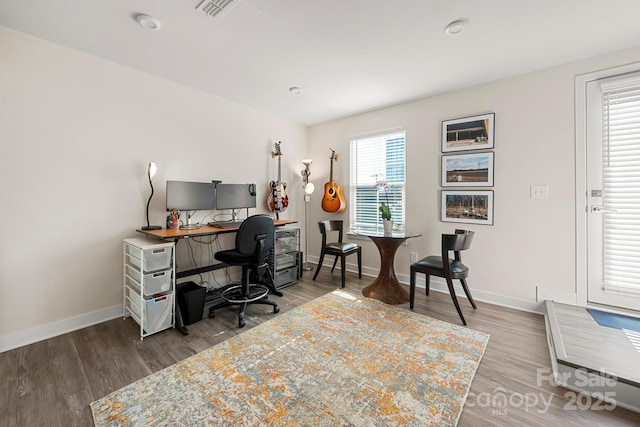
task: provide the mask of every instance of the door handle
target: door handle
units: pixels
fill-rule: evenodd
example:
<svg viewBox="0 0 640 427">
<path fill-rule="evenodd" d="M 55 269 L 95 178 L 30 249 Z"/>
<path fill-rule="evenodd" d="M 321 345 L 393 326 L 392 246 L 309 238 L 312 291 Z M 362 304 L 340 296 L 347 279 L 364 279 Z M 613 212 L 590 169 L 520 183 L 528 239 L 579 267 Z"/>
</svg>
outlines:
<svg viewBox="0 0 640 427">
<path fill-rule="evenodd" d="M 592 205 L 591 208 L 591 212 L 594 213 L 617 213 L 618 211 L 619 210 L 613 209 L 607 209 L 601 206 Z"/>
</svg>

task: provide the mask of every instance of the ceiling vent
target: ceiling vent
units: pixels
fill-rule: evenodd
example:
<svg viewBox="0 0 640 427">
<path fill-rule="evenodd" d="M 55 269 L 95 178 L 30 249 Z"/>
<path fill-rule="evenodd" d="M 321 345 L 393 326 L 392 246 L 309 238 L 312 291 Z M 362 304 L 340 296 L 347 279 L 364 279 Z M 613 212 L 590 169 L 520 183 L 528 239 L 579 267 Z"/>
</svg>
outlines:
<svg viewBox="0 0 640 427">
<path fill-rule="evenodd" d="M 234 1 L 232 0 L 202 0 L 196 9 L 199 10 L 212 17 L 216 16 L 220 13 L 228 6 Z"/>
</svg>

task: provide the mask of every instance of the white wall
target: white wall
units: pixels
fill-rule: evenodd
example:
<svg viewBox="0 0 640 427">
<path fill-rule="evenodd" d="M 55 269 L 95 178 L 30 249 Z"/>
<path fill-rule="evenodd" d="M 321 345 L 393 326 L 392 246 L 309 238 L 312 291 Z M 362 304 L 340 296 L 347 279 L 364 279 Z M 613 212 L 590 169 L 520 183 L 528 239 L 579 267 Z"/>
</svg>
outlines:
<svg viewBox="0 0 640 427">
<path fill-rule="evenodd" d="M 409 240 L 397 253 L 395 267 L 400 280 L 408 283 L 410 251 L 415 251 L 422 257 L 440 252 L 440 234 L 458 227 L 474 230 L 476 234 L 471 250 L 465 255 L 471 271 L 469 282 L 475 297 L 527 309 L 536 309 L 536 289 L 546 296 L 576 294 L 575 213 L 574 79 L 576 75 L 640 60 L 640 47 L 442 95 L 403 104 L 316 126 L 310 129 L 310 157 L 314 159 L 312 181 L 318 189 L 313 195 L 310 225 L 321 219 L 341 218 L 348 220 L 348 214 L 329 214 L 321 210 L 322 187 L 329 177 L 329 147 L 333 147 L 342 158 L 334 166 L 334 179 L 344 187 L 344 194 L 349 195 L 349 140 L 352 136 L 401 126 L 406 128 L 407 152 L 407 229 L 422 232 L 422 237 Z M 495 146 L 494 227 L 439 222 L 440 199 L 441 121 L 489 112 L 495 112 Z M 359 241 L 363 246 L 365 271 L 374 272 L 379 264 L 378 252 L 370 241 Z M 549 185 L 549 200 L 531 200 L 529 195 L 531 185 Z M 315 227 L 310 227 L 309 248 L 319 248 L 320 238 Z M 311 250 L 310 260 L 315 261 L 319 252 Z M 418 284 L 424 284 L 423 275 L 418 275 Z"/>
<path fill-rule="evenodd" d="M 263 212 L 269 181 L 277 177 L 277 162 L 269 156 L 275 141 L 282 141 L 282 179 L 289 184 L 290 207 L 281 218 L 304 218 L 299 172 L 307 151 L 307 128 L 174 83 L 5 28 L 0 26 L 0 140 L 2 147 L 0 158 L 0 199 L 5 213 L 0 232 L 0 351 L 121 313 L 122 291 L 122 239 L 136 235 L 135 229 L 145 224 L 145 206 L 150 191 L 146 175 L 147 162 L 153 160 L 158 164 L 158 173 L 154 179 L 156 193 L 151 204 L 151 223 L 165 223 L 165 181 L 169 179 L 201 181 L 216 179 L 234 183 L 256 182 L 260 207 L 253 212 Z"/>
</svg>

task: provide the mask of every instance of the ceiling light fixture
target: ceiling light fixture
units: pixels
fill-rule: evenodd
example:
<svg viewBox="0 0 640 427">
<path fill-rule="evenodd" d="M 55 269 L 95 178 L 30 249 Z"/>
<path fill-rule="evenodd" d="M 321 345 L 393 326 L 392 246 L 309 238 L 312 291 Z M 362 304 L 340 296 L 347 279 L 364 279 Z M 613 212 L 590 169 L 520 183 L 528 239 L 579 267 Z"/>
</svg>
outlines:
<svg viewBox="0 0 640 427">
<path fill-rule="evenodd" d="M 138 14 L 136 17 L 137 22 L 144 27 L 151 30 L 155 30 L 159 29 L 161 25 L 159 21 L 153 17 L 145 14 Z"/>
<path fill-rule="evenodd" d="M 445 33 L 448 35 L 455 35 L 459 34 L 464 31 L 464 30 L 468 24 L 468 21 L 464 19 L 460 19 L 452 22 L 447 25 L 445 29 Z"/>
<path fill-rule="evenodd" d="M 294 86 L 289 88 L 289 92 L 292 94 L 298 95 L 298 94 L 302 93 L 302 89 Z"/>
</svg>

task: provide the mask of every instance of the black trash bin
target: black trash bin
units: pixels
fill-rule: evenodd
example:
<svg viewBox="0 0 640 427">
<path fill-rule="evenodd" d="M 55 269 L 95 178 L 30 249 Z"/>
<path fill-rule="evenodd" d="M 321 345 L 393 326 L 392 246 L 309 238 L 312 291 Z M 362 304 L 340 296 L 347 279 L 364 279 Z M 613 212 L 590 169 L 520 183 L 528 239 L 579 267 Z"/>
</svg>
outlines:
<svg viewBox="0 0 640 427">
<path fill-rule="evenodd" d="M 191 281 L 183 283 L 177 285 L 177 298 L 183 322 L 184 325 L 188 325 L 202 320 L 205 302 L 206 291 L 206 287 L 202 287 Z"/>
</svg>

